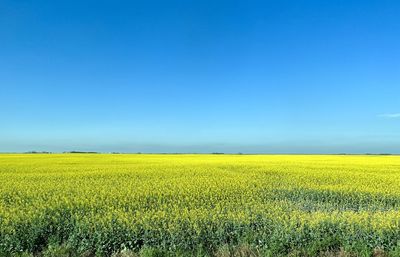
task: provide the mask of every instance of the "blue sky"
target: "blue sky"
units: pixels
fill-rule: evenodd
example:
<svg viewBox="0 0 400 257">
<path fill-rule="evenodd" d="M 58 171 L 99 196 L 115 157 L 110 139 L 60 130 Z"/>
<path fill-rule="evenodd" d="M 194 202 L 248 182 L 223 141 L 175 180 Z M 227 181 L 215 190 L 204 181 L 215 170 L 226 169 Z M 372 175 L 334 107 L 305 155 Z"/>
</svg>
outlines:
<svg viewBox="0 0 400 257">
<path fill-rule="evenodd" d="M 270 153 L 378 153 L 385 152 L 400 153 L 400 1 L 375 1 L 336 0 L 328 1 L 205 1 L 156 1 L 152 0 L 134 1 L 53 1 L 33 0 L 19 1 L 3 0 L 0 5 L 0 152 L 38 150 L 59 151 L 78 150 L 138 152 L 229 152 Z"/>
</svg>

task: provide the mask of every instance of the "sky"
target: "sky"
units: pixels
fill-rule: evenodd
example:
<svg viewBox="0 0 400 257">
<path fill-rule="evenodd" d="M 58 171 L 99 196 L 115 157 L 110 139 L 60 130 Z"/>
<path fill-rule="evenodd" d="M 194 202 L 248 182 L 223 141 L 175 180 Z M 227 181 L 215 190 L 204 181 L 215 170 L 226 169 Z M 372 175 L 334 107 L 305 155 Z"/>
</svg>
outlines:
<svg viewBox="0 0 400 257">
<path fill-rule="evenodd" d="M 159 0 L 104 1 L 1 0 L 0 5 L 0 152 L 48 151 L 157 152 L 296 153 L 400 153 L 400 1 L 391 0 L 333 0 L 329 1 L 305 0 L 226 1 L 222 0 Z"/>
</svg>

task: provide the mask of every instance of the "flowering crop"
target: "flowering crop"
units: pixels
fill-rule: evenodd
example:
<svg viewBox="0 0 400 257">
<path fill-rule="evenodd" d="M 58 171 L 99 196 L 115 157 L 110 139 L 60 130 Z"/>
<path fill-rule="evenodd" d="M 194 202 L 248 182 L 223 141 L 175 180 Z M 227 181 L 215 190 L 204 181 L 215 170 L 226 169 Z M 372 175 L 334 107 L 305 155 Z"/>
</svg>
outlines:
<svg viewBox="0 0 400 257">
<path fill-rule="evenodd" d="M 265 155 L 180 155 L 84 154 L 2 154 L 0 158 L 0 255 L 15 255 L 22 252 L 37 253 L 52 245 L 67 245 L 80 253 L 91 252 L 99 256 L 108 256 L 123 249 L 128 249 L 137 252 L 148 246 L 170 252 L 193 252 L 202 249 L 205 254 L 214 254 L 219 247 L 245 244 L 268 255 L 285 255 L 295 251 L 314 256 L 322 252 L 344 248 L 354 252 L 370 254 L 375 249 L 381 249 L 390 253 L 400 253 L 400 157 L 394 156 Z"/>
</svg>

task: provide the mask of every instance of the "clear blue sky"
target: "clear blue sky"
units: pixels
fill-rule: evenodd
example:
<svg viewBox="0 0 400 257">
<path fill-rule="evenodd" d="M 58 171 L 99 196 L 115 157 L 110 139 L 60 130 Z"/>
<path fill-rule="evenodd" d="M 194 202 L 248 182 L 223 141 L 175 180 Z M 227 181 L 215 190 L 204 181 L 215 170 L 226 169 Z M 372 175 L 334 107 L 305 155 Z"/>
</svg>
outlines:
<svg viewBox="0 0 400 257">
<path fill-rule="evenodd" d="M 57 151 L 76 150 L 143 152 L 236 152 L 273 153 L 400 152 L 400 2 L 395 0 L 357 1 L 352 0 L 312 1 L 236 1 L 232 0 L 164 1 L 143 0 L 139 1 L 84 1 L 2 0 L 0 6 L 0 152 L 39 150 Z"/>
</svg>

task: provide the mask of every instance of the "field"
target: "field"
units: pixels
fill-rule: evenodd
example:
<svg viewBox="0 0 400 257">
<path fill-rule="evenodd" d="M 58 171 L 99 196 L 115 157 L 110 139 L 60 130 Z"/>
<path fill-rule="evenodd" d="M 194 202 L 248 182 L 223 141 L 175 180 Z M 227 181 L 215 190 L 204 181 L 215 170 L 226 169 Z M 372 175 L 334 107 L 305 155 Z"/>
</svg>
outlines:
<svg viewBox="0 0 400 257">
<path fill-rule="evenodd" d="M 400 157 L 394 156 L 254 155 L 202 155 L 86 154 L 1 154 L 0 162 L 0 256 L 223 256 L 400 256 Z"/>
</svg>

